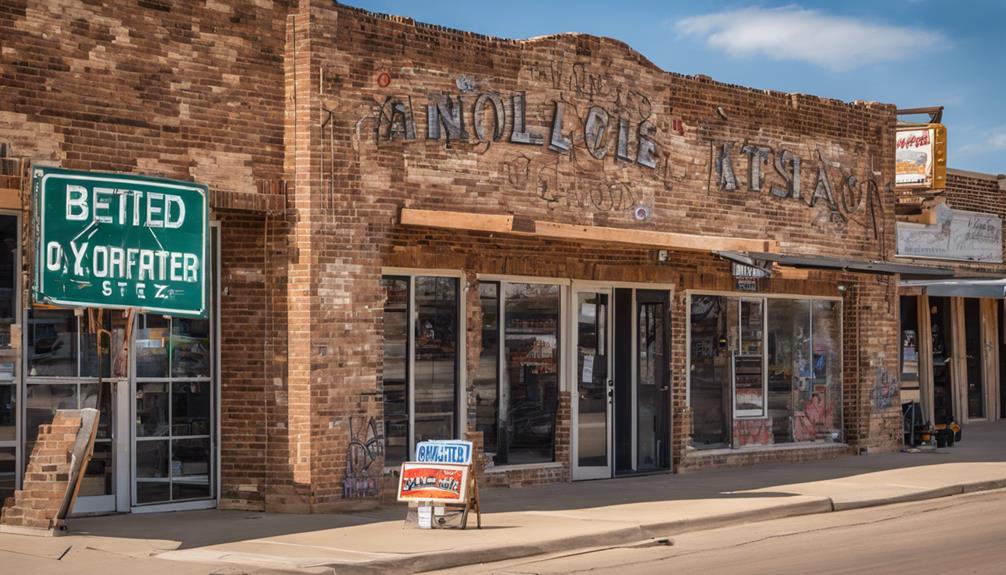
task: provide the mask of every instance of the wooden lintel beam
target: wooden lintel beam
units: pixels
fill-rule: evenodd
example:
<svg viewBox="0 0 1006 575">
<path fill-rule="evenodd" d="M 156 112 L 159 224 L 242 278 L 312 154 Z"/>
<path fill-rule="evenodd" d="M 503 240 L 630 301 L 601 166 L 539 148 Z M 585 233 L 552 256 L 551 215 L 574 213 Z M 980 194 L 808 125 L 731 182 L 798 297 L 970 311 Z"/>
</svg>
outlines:
<svg viewBox="0 0 1006 575">
<path fill-rule="evenodd" d="M 531 220 L 517 217 L 506 215 L 402 208 L 401 223 L 407 225 L 532 236 L 544 238 L 626 244 L 676 250 L 705 252 L 716 251 L 736 251 L 769 252 L 778 251 L 775 240 L 734 238 L 596 226 L 588 226 Z"/>
<path fill-rule="evenodd" d="M 10 188 L 0 188 L 0 209 L 7 210 L 21 210 L 22 206 L 20 192 L 18 189 Z"/>
</svg>

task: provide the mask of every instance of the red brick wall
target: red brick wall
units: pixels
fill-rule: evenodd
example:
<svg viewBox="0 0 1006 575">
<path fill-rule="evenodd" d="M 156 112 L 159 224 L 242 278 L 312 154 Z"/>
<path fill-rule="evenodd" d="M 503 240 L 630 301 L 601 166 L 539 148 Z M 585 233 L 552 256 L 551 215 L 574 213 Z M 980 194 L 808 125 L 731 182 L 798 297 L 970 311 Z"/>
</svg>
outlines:
<svg viewBox="0 0 1006 575">
<path fill-rule="evenodd" d="M 581 35 L 561 35 L 526 41 L 501 40 L 367 13 L 325 1 L 212 3 L 145 1 L 127 6 L 56 2 L 8 3 L 0 8 L 0 27 L 6 32 L 0 62 L 0 137 L 17 154 L 71 168 L 135 172 L 206 182 L 213 190 L 256 193 L 259 183 L 286 180 L 286 212 L 269 216 L 230 209 L 214 210 L 222 223 L 221 506 L 311 512 L 373 504 L 375 496 L 345 501 L 343 480 L 349 467 L 361 468 L 349 443 L 381 416 L 381 267 L 398 265 L 465 270 L 469 277 L 481 272 L 675 284 L 673 383 L 675 457 L 679 459 L 687 416 L 684 382 L 684 288 L 731 285 L 725 262 L 674 253 L 667 264 L 656 264 L 653 252 L 641 249 L 404 229 L 396 224 L 401 206 L 516 214 L 547 221 L 777 240 L 783 251 L 882 259 L 893 253 L 893 107 L 760 91 L 663 72 L 621 42 Z M 802 200 L 774 197 L 769 190 L 786 183 L 768 162 L 761 192 L 751 191 L 745 144 L 792 151 L 802 158 Z M 525 91 L 527 128 L 549 140 L 556 100 L 564 103 L 570 153 L 507 142 L 513 123 L 511 94 Z M 426 104 L 430 95 L 463 96 L 468 141 L 426 140 Z M 476 141 L 470 108 L 482 92 L 500 92 L 507 117 L 499 142 Z M 653 125 L 654 167 L 616 160 L 619 114 L 630 122 L 630 155 L 636 156 L 641 124 Z M 595 104 L 611 114 L 607 157 L 596 161 L 585 145 L 583 122 Z M 410 102 L 416 140 L 377 138 L 388 131 L 387 98 Z M 808 282 L 767 281 L 766 290 L 800 294 L 833 290 L 834 276 L 823 274 Z M 716 167 L 724 143 L 730 143 L 737 190 L 723 190 Z M 855 438 L 867 438 L 872 411 L 865 390 L 848 412 L 856 414 Z M 832 189 L 833 211 L 827 197 L 808 207 L 822 170 Z M 516 483 L 569 478 L 566 468 L 513 478 Z M 891 288 L 859 279 L 870 303 Z M 568 422 L 564 424 L 556 459 L 568 462 Z M 867 383 L 866 368 L 846 384 L 861 390 Z M 651 210 L 645 222 L 634 219 L 634 207 Z M 866 329 L 888 319 L 863 315 Z M 884 326 L 870 345 L 887 344 Z M 478 324 L 470 309 L 469 344 Z M 376 471 L 384 462 L 364 459 Z"/>
<path fill-rule="evenodd" d="M 728 266 L 709 257 L 674 254 L 668 264 L 655 264 L 655 253 L 640 249 L 397 227 L 398 209 L 405 207 L 513 214 L 547 221 L 777 240 L 782 251 L 884 259 L 893 254 L 893 106 L 850 104 L 808 96 L 765 92 L 663 72 L 619 41 L 580 35 L 560 35 L 528 41 L 501 40 L 338 6 L 315 8 L 312 41 L 317 81 L 314 94 L 328 124 L 313 141 L 321 166 L 311 166 L 316 188 L 333 195 L 337 214 L 353 214 L 337 228 L 314 227 L 326 245 L 353 246 L 354 254 L 317 254 L 326 264 L 314 279 L 318 285 L 351 284 L 358 298 L 380 297 L 377 266 L 455 269 L 473 273 L 672 283 L 678 287 L 672 319 L 674 350 L 672 360 L 675 460 L 680 459 L 687 431 L 684 347 L 685 288 L 734 289 Z M 888 421 L 894 414 L 871 405 L 874 367 L 892 365 L 897 338 L 893 312 L 885 305 L 895 288 L 892 281 L 853 276 L 849 284 L 861 285 L 863 307 L 850 306 L 850 313 L 862 316 L 869 351 L 852 356 L 847 334 L 846 375 L 847 438 L 854 443 L 870 444 L 871 420 Z M 643 117 L 654 126 L 658 149 L 654 169 L 614 159 L 617 146 L 610 140 L 604 160 L 593 159 L 584 143 L 584 122 L 593 104 L 631 120 L 631 148 L 637 144 L 636 128 Z M 745 144 L 789 150 L 802 158 L 802 201 L 772 196 L 770 187 L 786 185 L 771 163 L 765 164 L 762 192 L 751 191 Z M 514 121 L 511 94 L 526 92 L 526 125 L 549 142 L 556 100 L 565 103 L 563 134 L 569 135 L 573 151 L 566 153 L 508 142 Z M 467 141 L 453 140 L 427 138 L 427 103 L 441 95 L 461 96 Z M 478 141 L 471 109 L 480 93 L 499 92 L 507 118 L 500 141 Z M 817 274 L 815 282 L 766 281 L 769 292 L 837 294 L 835 274 Z M 729 191 L 718 185 L 717 158 L 724 142 L 733 142 L 731 163 L 738 189 Z M 371 345 L 379 358 L 380 338 L 355 322 L 345 355 Z M 808 207 L 822 169 L 831 187 L 837 210 L 828 210 L 825 198 Z M 411 110 L 414 140 L 388 131 L 408 129 L 393 115 L 391 98 Z M 313 323 L 327 326 L 342 321 L 341 306 L 361 306 L 349 300 L 319 311 Z M 506 480 L 521 483 L 567 477 L 547 470 L 522 472 Z M 469 308 L 469 346 L 478 344 L 478 319 Z M 640 204 L 652 210 L 650 219 L 637 222 L 631 209 Z M 317 366 L 325 373 L 341 353 Z M 481 116 L 491 133 L 492 113 Z M 352 262 L 353 278 L 343 275 Z M 843 187 L 852 174 L 858 181 Z"/>
<path fill-rule="evenodd" d="M 207 183 L 214 194 L 257 194 L 259 185 L 284 179 L 284 58 L 287 5 L 283 2 L 167 2 L 155 0 L 127 3 L 97 3 L 17 0 L 0 5 L 3 48 L 0 58 L 0 143 L 10 144 L 12 155 L 67 168 L 132 172 Z M 213 218 L 221 220 L 222 285 L 230 294 L 221 296 L 221 404 L 222 506 L 263 508 L 267 485 L 291 484 L 287 444 L 285 296 L 286 227 L 281 213 L 267 227 L 264 216 L 214 209 Z M 32 261 L 31 249 L 25 249 L 25 262 Z"/>
</svg>

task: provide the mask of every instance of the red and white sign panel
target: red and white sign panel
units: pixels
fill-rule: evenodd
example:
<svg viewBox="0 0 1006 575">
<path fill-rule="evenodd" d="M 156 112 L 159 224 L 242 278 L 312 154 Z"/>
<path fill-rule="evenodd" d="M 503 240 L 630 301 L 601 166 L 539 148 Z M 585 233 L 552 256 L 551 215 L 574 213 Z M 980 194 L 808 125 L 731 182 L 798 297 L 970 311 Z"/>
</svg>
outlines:
<svg viewBox="0 0 1006 575">
<path fill-rule="evenodd" d="M 444 503 L 465 504 L 466 502 L 469 466 L 465 465 L 439 464 L 412 462 L 402 463 L 397 501 L 423 501 Z"/>
</svg>

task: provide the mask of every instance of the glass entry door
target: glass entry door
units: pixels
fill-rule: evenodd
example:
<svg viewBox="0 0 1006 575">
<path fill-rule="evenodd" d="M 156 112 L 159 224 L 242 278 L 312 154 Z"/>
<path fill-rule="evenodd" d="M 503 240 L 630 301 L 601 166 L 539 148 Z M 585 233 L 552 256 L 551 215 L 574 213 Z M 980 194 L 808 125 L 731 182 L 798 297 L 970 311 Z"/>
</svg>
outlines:
<svg viewBox="0 0 1006 575">
<path fill-rule="evenodd" d="M 668 318 L 669 295 L 667 291 L 637 290 L 636 295 L 636 340 L 635 344 L 636 366 L 636 445 L 634 471 L 653 471 L 670 468 L 670 430 L 669 426 L 670 404 L 670 381 L 668 365 L 670 350 Z"/>
<path fill-rule="evenodd" d="M 573 316 L 576 354 L 575 377 L 576 386 L 573 401 L 573 426 L 574 430 L 572 475 L 574 480 L 607 478 L 612 476 L 611 420 L 614 389 L 611 374 L 611 325 L 610 302 L 611 294 L 609 290 L 575 290 Z"/>
</svg>

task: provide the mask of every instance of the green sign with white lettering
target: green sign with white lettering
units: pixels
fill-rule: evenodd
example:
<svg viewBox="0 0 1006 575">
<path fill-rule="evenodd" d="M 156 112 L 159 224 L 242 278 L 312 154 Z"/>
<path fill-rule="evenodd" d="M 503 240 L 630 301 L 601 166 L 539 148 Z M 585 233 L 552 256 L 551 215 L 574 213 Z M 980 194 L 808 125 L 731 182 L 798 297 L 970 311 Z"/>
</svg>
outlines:
<svg viewBox="0 0 1006 575">
<path fill-rule="evenodd" d="M 206 278 L 208 227 L 207 186 L 187 182 L 123 174 L 85 172 L 36 166 L 33 170 L 34 221 L 36 244 L 34 298 L 38 303 L 76 307 L 131 308 L 166 314 L 205 317 L 207 299 Z"/>
</svg>

